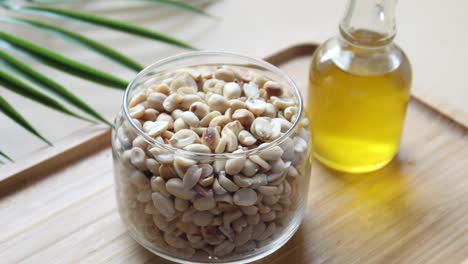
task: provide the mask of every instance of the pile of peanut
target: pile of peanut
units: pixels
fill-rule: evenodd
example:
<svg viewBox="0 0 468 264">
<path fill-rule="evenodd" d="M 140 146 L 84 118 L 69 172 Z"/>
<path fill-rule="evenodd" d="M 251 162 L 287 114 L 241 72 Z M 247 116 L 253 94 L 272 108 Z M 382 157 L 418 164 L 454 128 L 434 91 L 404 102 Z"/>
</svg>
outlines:
<svg viewBox="0 0 468 264">
<path fill-rule="evenodd" d="M 261 248 L 280 236 L 296 217 L 301 202 L 301 184 L 305 184 L 309 171 L 301 171 L 306 161 L 309 138 L 307 118 L 300 120 L 295 130 L 277 144 L 269 144 L 283 136 L 299 116 L 298 103 L 291 89 L 284 89 L 282 84 L 252 71 L 234 67 L 222 66 L 220 67 L 188 68 L 168 73 L 156 84 L 150 82 L 144 83 L 132 94 L 128 104 L 129 113 L 137 127 L 160 144 L 149 144 L 122 116 L 117 123 L 114 141 L 114 150 L 117 160 L 116 175 L 120 209 L 124 219 L 133 225 L 139 234 L 159 249 L 178 256 L 189 257 L 194 255 L 220 257 L 249 252 Z M 202 155 L 211 153 L 224 154 L 216 156 Z"/>
</svg>

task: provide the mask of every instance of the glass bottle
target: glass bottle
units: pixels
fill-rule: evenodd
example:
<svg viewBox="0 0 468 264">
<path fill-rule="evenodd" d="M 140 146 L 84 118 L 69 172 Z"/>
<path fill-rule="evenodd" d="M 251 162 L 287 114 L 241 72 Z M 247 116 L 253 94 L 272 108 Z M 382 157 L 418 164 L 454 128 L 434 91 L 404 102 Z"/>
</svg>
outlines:
<svg viewBox="0 0 468 264">
<path fill-rule="evenodd" d="M 408 102 L 410 97 L 411 69 L 408 59 L 404 53 L 393 41 L 396 32 L 395 21 L 396 0 L 350 0 L 344 16 L 339 26 L 339 35 L 328 40 L 316 50 L 311 64 L 308 110 L 311 120 L 311 127 L 314 140 L 314 156 L 325 165 L 337 170 L 352 173 L 361 173 L 376 170 L 390 162 L 398 150 Z"/>
</svg>

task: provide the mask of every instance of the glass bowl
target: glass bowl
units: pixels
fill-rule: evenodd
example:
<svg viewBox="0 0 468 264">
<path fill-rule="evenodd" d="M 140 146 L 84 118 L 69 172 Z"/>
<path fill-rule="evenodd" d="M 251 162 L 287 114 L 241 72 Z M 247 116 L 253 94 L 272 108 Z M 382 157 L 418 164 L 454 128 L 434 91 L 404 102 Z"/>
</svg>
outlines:
<svg viewBox="0 0 468 264">
<path fill-rule="evenodd" d="M 310 139 L 307 120 L 304 114 L 302 97 L 297 86 L 285 73 L 267 62 L 236 54 L 216 52 L 193 52 L 167 58 L 152 64 L 137 75 L 126 90 L 122 109 L 115 119 L 112 140 L 116 193 L 120 215 L 131 235 L 137 242 L 155 254 L 178 263 L 244 263 L 254 261 L 270 254 L 286 243 L 297 230 L 303 218 L 306 206 L 310 174 Z M 234 75 L 234 82 L 245 88 L 246 84 L 258 86 L 261 96 L 270 96 L 265 94 L 268 79 L 282 86 L 281 96 L 270 97 L 276 118 L 264 117 L 272 112 L 255 113 L 255 124 L 240 125 L 238 129 L 252 132 L 252 128 L 269 135 L 278 131 L 277 138 L 264 143 L 258 138 L 253 145 L 239 147 L 233 152 L 213 153 L 198 145 L 183 149 L 175 147 L 174 131 L 167 131 L 157 136 L 147 128 L 165 112 L 164 119 L 176 120 L 172 127 L 180 126 L 181 112 L 195 110 L 187 105 L 179 104 L 168 111 L 160 105 L 149 103 L 148 93 L 158 91 L 165 94 L 159 97 L 167 98 L 177 92 L 168 90 L 182 73 L 191 78 L 187 83 L 197 85 L 200 99 L 218 92 L 205 89 L 221 87 L 218 93 L 223 95 L 231 109 L 219 110 L 231 121 L 233 117 L 234 100 L 248 100 L 246 92 L 232 96 L 222 92 L 227 82 L 220 81 L 221 85 L 203 86 L 204 78 L 213 78 L 220 75 L 209 73 L 220 69 L 226 69 Z M 207 128 L 188 128 L 204 138 Z M 233 135 L 223 130 L 222 134 L 228 143 Z M 238 139 L 241 133 L 237 132 L 234 136 Z M 152 107 L 160 110 L 146 110 Z M 275 119 L 272 123 L 264 122 Z M 202 124 L 204 115 L 200 117 Z"/>
</svg>

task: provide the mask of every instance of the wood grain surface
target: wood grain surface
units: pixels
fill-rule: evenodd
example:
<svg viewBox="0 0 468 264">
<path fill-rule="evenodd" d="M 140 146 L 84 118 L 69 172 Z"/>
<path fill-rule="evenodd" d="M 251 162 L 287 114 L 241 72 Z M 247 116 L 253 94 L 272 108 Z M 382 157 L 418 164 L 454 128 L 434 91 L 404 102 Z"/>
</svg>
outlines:
<svg viewBox="0 0 468 264">
<path fill-rule="evenodd" d="M 436 112 L 419 101 L 413 100 L 410 105 L 401 148 L 396 159 L 380 171 L 359 175 L 350 175 L 331 171 L 317 163 L 313 165 L 309 197 L 308 212 L 298 232 L 282 249 L 258 263 L 445 263 L 462 263 L 468 259 L 468 145 L 467 128 Z M 0 263 L 169 263 L 145 250 L 130 238 L 117 212 L 113 186 L 112 161 L 109 136 L 104 136 L 90 146 L 79 148 L 54 159 L 50 166 L 46 164 L 22 172 L 21 180 L 0 184 Z M 306 91 L 309 56 L 300 56 L 308 53 L 296 52 L 297 57 L 275 61 Z"/>
</svg>

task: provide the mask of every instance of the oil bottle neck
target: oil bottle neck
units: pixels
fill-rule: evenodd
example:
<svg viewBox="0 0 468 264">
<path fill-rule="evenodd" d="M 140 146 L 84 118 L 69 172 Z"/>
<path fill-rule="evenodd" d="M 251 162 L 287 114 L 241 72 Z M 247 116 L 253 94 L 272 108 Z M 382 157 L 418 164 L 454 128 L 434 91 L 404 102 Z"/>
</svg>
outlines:
<svg viewBox="0 0 468 264">
<path fill-rule="evenodd" d="M 395 13 L 396 3 L 397 0 L 349 0 L 347 8 L 344 16 L 340 23 L 340 33 L 343 38 L 357 45 L 364 46 L 382 46 L 391 43 L 396 33 Z"/>
</svg>

